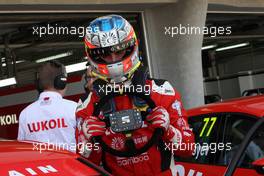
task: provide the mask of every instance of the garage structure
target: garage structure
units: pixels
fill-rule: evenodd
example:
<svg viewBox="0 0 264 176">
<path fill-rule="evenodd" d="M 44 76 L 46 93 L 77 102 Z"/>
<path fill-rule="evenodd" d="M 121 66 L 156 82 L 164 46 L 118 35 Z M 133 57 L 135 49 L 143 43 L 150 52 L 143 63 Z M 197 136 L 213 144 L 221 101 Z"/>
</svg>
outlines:
<svg viewBox="0 0 264 176">
<path fill-rule="evenodd" d="M 255 13 L 247 14 L 241 14 L 237 13 L 233 14 L 223 14 L 209 13 L 207 16 L 207 25 L 226 26 L 232 26 L 232 35 L 228 36 L 211 37 L 205 36 L 203 43 L 202 55 L 205 92 L 206 95 L 215 94 L 221 95 L 223 99 L 233 98 L 241 96 L 243 92 L 249 89 L 262 88 L 264 87 L 264 71 L 263 46 L 264 38 L 263 40 L 264 28 L 264 14 Z"/>
</svg>

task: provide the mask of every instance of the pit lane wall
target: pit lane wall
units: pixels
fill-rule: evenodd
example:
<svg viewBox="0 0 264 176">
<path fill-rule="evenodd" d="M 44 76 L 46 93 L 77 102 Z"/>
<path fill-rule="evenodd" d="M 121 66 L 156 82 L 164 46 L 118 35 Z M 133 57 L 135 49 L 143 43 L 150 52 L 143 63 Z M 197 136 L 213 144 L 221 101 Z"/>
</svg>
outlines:
<svg viewBox="0 0 264 176">
<path fill-rule="evenodd" d="M 38 98 L 38 93 L 35 89 L 35 85 L 30 85 L 25 87 L 6 90 L 7 91 L 1 91 L 0 96 L 0 138 L 7 139 L 15 139 L 17 138 L 18 128 L 18 121 L 20 112 L 27 106 Z M 66 95 L 64 98 L 77 102 L 80 96 L 84 93 L 83 86 L 83 82 L 81 81 L 81 77 L 71 77 L 70 79 L 69 77 L 69 82 L 67 85 L 67 90 Z"/>
</svg>

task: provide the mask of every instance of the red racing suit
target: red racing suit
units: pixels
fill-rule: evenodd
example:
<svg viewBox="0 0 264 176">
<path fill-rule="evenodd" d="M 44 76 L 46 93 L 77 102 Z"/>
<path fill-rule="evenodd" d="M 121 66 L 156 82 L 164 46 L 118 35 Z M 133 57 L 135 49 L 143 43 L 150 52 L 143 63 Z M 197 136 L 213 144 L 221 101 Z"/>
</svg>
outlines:
<svg viewBox="0 0 264 176">
<path fill-rule="evenodd" d="M 149 86 L 150 90 L 150 96 L 157 106 L 163 106 L 168 112 L 170 116 L 170 127 L 177 133 L 177 139 L 174 138 L 176 137 L 164 138 L 167 150 L 168 148 L 172 154 L 176 156 L 187 157 L 191 156 L 194 149 L 191 144 L 194 144 L 194 136 L 187 122 L 186 112 L 183 108 L 179 93 L 174 90 L 174 89 L 168 81 L 160 80 L 153 80 L 146 80 L 146 86 Z M 174 156 L 168 161 L 162 161 L 160 152 L 157 146 L 153 146 L 146 152 L 138 156 L 132 157 L 120 157 L 114 156 L 109 153 L 103 151 L 95 145 L 87 151 L 83 152 L 82 155 L 99 166 L 102 162 L 105 169 L 114 175 L 176 175 Z M 94 108 L 94 103 L 98 102 L 99 98 L 95 92 L 91 92 L 85 100 L 79 102 L 77 109 L 76 115 L 78 119 L 78 126 L 76 134 L 78 143 L 87 142 L 92 142 L 86 140 L 81 128 L 82 121 L 86 118 L 92 115 Z M 151 137 L 153 133 L 153 128 L 146 122 L 143 127 L 134 131 L 132 135 L 136 147 L 143 147 Z M 108 145 L 117 150 L 122 150 L 124 147 L 125 136 L 121 133 L 115 133 L 108 129 L 107 129 L 103 138 L 103 139 Z M 114 98 L 116 109 L 118 111 L 120 110 L 131 109 L 135 107 L 132 99 L 125 95 L 123 96 Z M 172 147 L 176 148 L 176 144 L 180 144 L 178 143 L 185 144 L 184 150 L 173 150 Z M 165 171 L 161 171 L 161 165 L 164 162 L 168 162 L 169 168 Z M 172 134 L 164 134 L 164 136 L 169 136 Z"/>
</svg>

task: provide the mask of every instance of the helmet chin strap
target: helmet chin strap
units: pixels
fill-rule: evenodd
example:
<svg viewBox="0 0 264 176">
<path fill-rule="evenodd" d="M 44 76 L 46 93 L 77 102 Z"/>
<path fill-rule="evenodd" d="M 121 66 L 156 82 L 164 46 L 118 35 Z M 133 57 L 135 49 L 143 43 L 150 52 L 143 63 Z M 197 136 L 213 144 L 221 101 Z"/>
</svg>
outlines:
<svg viewBox="0 0 264 176">
<path fill-rule="evenodd" d="M 128 77 L 122 76 L 123 77 L 114 78 L 113 77 L 109 83 L 110 84 L 117 84 L 115 85 L 122 84 L 127 84 L 125 83 L 129 82 L 130 79 L 126 78 Z"/>
<path fill-rule="evenodd" d="M 127 79 L 127 80 L 122 82 L 116 83 L 117 82 L 107 84 L 110 85 L 114 88 L 114 87 L 123 86 L 124 88 L 129 87 L 132 83 L 131 79 Z"/>
<path fill-rule="evenodd" d="M 99 74 L 92 70 L 91 72 L 92 76 L 96 77 L 103 80 L 107 82 L 109 82 L 108 78 Z"/>
</svg>

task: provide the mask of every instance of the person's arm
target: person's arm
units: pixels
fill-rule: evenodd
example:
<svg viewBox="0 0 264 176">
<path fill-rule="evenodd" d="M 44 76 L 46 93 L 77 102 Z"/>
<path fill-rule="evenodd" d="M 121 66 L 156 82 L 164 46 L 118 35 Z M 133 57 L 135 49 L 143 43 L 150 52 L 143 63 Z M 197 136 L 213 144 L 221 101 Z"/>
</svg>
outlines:
<svg viewBox="0 0 264 176">
<path fill-rule="evenodd" d="M 178 150 L 174 150 L 174 154 L 176 155 L 183 156 L 191 156 L 194 149 L 194 145 L 193 145 L 195 141 L 194 135 L 188 124 L 188 119 L 186 111 L 183 106 L 180 95 L 179 93 L 175 91 L 175 94 L 173 102 L 166 108 L 169 114 L 170 118 L 170 130 L 168 130 L 167 136 L 169 140 L 176 149 L 177 144 L 179 149 Z M 182 147 L 181 147 L 178 145 L 182 145 Z"/>
<path fill-rule="evenodd" d="M 147 119 L 154 128 L 162 128 L 164 132 L 163 139 L 166 145 L 166 150 L 171 150 L 175 155 L 186 156 L 186 157 L 191 156 L 194 149 L 194 136 L 187 122 L 187 115 L 185 109 L 183 108 L 180 96 L 175 90 L 174 94 L 164 96 L 161 100 L 161 106 L 156 107 L 147 117 Z"/>
<path fill-rule="evenodd" d="M 77 107 L 76 114 L 77 122 L 76 135 L 76 139 L 78 148 L 77 149 L 77 153 L 81 155 L 97 165 L 100 165 L 101 161 L 101 150 L 99 144 L 95 144 L 91 139 L 87 137 L 89 132 L 87 129 L 82 129 L 85 127 L 90 126 L 89 123 L 86 125 L 83 123 L 91 119 L 94 108 L 95 97 L 93 97 L 93 93 L 91 91 L 90 93 L 85 100 L 80 100 Z"/>
<path fill-rule="evenodd" d="M 19 126 L 18 131 L 18 135 L 17 140 L 21 141 L 26 139 L 26 132 L 25 125 L 23 121 L 23 118 L 25 121 L 25 114 L 24 116 L 25 112 L 23 110 L 20 114 L 19 119 L 19 124 L 18 124 Z"/>
</svg>

